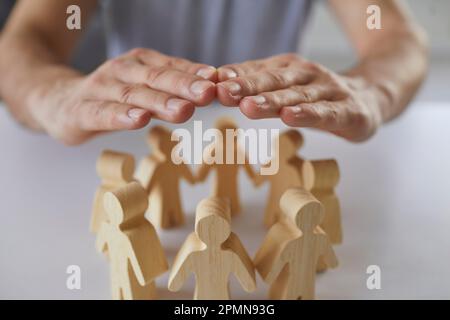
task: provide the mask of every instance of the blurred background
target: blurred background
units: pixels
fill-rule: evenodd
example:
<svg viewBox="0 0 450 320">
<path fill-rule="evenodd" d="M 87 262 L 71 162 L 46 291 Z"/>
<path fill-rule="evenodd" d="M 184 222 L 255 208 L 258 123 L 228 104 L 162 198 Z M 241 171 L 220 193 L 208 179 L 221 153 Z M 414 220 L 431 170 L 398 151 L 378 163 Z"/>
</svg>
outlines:
<svg viewBox="0 0 450 320">
<path fill-rule="evenodd" d="M 438 102 L 443 101 L 450 101 L 450 92 L 447 81 L 450 74 L 450 20 L 448 16 L 450 12 L 450 0 L 434 0 L 430 1 L 416 0 L 406 0 L 413 14 L 421 25 L 426 29 L 430 40 L 431 54 L 430 58 L 431 62 L 429 76 L 416 101 Z M 355 60 L 354 52 L 333 16 L 328 10 L 326 1 L 316 1 L 311 18 L 309 22 L 308 31 L 304 33 L 304 39 L 301 52 L 308 58 L 323 64 L 335 70 L 342 70 L 352 65 Z M 103 24 L 101 12 L 98 12 L 96 17 L 92 21 L 88 31 L 86 31 L 84 39 L 78 49 L 73 62 L 74 66 L 84 71 L 90 71 L 105 59 L 105 43 L 103 33 Z M 16 0 L 0 0 L 0 27 L 1 29 Z"/>
</svg>

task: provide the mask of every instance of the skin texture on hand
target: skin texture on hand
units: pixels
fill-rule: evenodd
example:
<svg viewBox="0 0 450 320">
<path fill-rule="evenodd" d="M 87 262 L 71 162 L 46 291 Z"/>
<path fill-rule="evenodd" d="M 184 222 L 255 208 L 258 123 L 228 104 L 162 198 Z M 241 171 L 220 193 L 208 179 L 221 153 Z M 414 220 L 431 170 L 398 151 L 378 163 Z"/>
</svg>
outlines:
<svg viewBox="0 0 450 320">
<path fill-rule="evenodd" d="M 245 62 L 241 64 L 228 65 L 218 69 L 219 73 L 218 96 L 221 103 L 228 106 L 239 106 L 243 114 L 252 119 L 258 119 L 279 117 L 287 126 L 298 127 L 312 127 L 331 132 L 335 134 L 353 141 L 364 140 L 372 135 L 381 122 L 381 118 L 377 104 L 380 99 L 374 93 L 376 89 L 372 87 L 362 79 L 339 75 L 319 65 L 306 60 L 294 54 L 285 54 L 266 59 Z"/>
<path fill-rule="evenodd" d="M 41 126 L 52 136 L 69 145 L 79 144 L 98 134 L 110 131 L 139 129 L 147 125 L 151 118 L 155 118 L 174 123 L 186 122 L 193 115 L 195 106 L 204 106 L 210 104 L 216 95 L 215 83 L 217 74 L 215 68 L 181 59 L 167 56 L 152 50 L 144 49 L 135 49 L 119 57 L 108 61 L 92 73 L 86 76 L 80 76 L 59 81 L 34 97 L 35 104 L 42 107 L 32 109 L 34 117 Z"/>
<path fill-rule="evenodd" d="M 328 0 L 329 5 L 349 37 L 358 55 L 358 64 L 350 70 L 339 74 L 294 54 L 287 54 L 215 68 L 162 54 L 148 49 L 135 49 L 117 58 L 107 61 L 90 75 L 82 75 L 68 66 L 69 59 L 81 35 L 80 31 L 70 31 L 65 28 L 65 10 L 71 4 L 79 4 L 84 15 L 83 29 L 87 24 L 97 2 L 93 0 L 20 0 L 0 37 L 0 93 L 13 116 L 27 127 L 45 132 L 67 145 L 79 144 L 101 133 L 142 128 L 153 118 L 175 123 L 187 121 L 192 115 L 196 106 L 206 106 L 217 98 L 225 106 L 238 106 L 244 115 L 252 119 L 279 117 L 286 125 L 294 127 L 311 127 L 330 132 L 351 141 L 363 141 L 372 136 L 381 124 L 398 116 L 411 101 L 425 76 L 427 68 L 427 50 L 426 37 L 410 16 L 400 0 Z M 382 30 L 368 30 L 365 22 L 367 5 L 379 5 L 382 13 Z"/>
</svg>

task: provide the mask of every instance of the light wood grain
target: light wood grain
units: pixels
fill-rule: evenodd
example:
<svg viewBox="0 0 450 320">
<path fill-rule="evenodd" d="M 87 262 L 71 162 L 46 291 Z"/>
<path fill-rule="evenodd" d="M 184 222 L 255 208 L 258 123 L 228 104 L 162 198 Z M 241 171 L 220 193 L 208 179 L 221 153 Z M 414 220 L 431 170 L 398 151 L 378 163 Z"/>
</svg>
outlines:
<svg viewBox="0 0 450 320">
<path fill-rule="evenodd" d="M 171 140 L 171 131 L 161 126 L 155 126 L 149 131 L 148 138 L 148 142 L 152 150 L 152 154 L 143 159 L 140 163 L 136 172 L 135 177 L 145 189 L 149 198 L 149 207 L 146 216 L 154 225 L 166 229 L 176 227 L 185 224 L 185 218 L 181 203 L 181 198 L 179 190 L 180 179 L 186 179 L 189 183 L 194 184 L 195 180 L 189 167 L 185 163 L 176 164 L 172 161 L 171 154 L 176 142 Z"/>
<path fill-rule="evenodd" d="M 228 284 L 230 274 L 234 274 L 244 289 L 249 292 L 256 289 L 255 273 L 253 263 L 239 239 L 230 229 L 230 204 L 225 198 L 212 197 L 201 201 L 198 205 L 196 211 L 195 232 L 189 235 L 175 258 L 169 279 L 168 288 L 172 291 L 180 290 L 187 278 L 191 273 L 195 274 L 196 284 L 194 295 L 194 299 L 206 299 L 211 300 L 230 299 Z"/>
<path fill-rule="evenodd" d="M 278 153 L 274 152 L 274 158 L 270 160 L 273 161 L 278 162 L 279 171 L 273 175 L 258 176 L 256 185 L 260 185 L 265 182 L 270 183 L 270 188 L 264 216 L 264 224 L 268 227 L 272 226 L 278 219 L 281 214 L 279 206 L 279 202 L 282 195 L 288 188 L 302 186 L 301 168 L 304 160 L 297 155 L 298 151 L 303 145 L 303 137 L 299 131 L 292 129 L 281 133 L 279 137 L 273 141 L 273 145 L 278 143 Z M 277 146 L 273 149 L 276 150 Z"/>
<path fill-rule="evenodd" d="M 244 169 L 250 179 L 254 180 L 256 175 L 252 167 L 249 163 L 247 155 L 240 147 L 238 143 L 237 125 L 232 118 L 222 117 L 216 123 L 216 127 L 221 133 L 221 139 L 218 138 L 204 149 L 203 158 L 204 162 L 198 170 L 197 176 L 197 180 L 201 182 L 205 180 L 210 173 L 215 173 L 212 190 L 212 196 L 227 198 L 230 200 L 231 212 L 231 216 L 238 214 L 241 210 L 241 203 L 239 193 L 239 188 L 238 177 L 240 169 Z M 226 134 L 226 130 L 233 130 L 235 134 L 231 137 Z M 227 152 L 230 152 L 230 156 L 227 157 Z M 244 161 L 239 161 L 239 159 L 244 159 Z"/>
<path fill-rule="evenodd" d="M 133 180 L 133 176 L 135 165 L 134 157 L 131 155 L 126 153 L 109 150 L 104 150 L 99 157 L 96 165 L 97 173 L 101 180 L 101 185 L 97 190 L 94 199 L 90 225 L 90 229 L 92 232 L 97 233 L 102 223 L 108 219 L 103 205 L 103 197 L 106 192 L 111 191 L 119 187 L 127 184 Z"/>
<path fill-rule="evenodd" d="M 323 207 L 313 195 L 303 188 L 291 188 L 285 191 L 280 201 L 280 205 L 283 215 L 270 229 L 255 257 L 254 262 L 257 269 L 264 281 L 270 284 L 269 299 L 298 299 L 309 300 L 315 298 L 315 289 L 316 271 L 318 260 L 322 256 L 329 267 L 337 267 L 337 260 L 328 237 L 319 226 L 323 217 Z"/>
<path fill-rule="evenodd" d="M 109 222 L 103 222 L 97 236 L 97 250 L 101 252 L 107 248 L 111 267 L 111 283 L 113 300 L 124 299 L 128 300 L 143 299 L 156 299 L 156 294 L 154 280 L 169 268 L 158 236 L 152 224 L 144 216 L 148 203 L 146 192 L 137 182 L 133 182 L 112 192 L 104 193 L 104 205 L 109 218 Z"/>
</svg>

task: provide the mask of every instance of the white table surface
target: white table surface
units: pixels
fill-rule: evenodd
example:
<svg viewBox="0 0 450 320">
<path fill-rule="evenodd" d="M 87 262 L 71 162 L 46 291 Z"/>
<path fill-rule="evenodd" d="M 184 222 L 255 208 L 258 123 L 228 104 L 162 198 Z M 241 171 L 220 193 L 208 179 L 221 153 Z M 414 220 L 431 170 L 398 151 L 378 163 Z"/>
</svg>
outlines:
<svg viewBox="0 0 450 320">
<path fill-rule="evenodd" d="M 399 120 L 385 127 L 371 140 L 364 144 L 355 145 L 326 134 L 304 129 L 306 145 L 300 154 L 309 159 L 336 158 L 341 166 L 341 181 L 337 191 L 341 201 L 345 243 L 335 248 L 340 262 L 340 267 L 319 276 L 317 280 L 317 298 L 322 299 L 371 299 L 450 298 L 450 103 L 415 105 Z M 106 261 L 94 248 L 95 237 L 88 230 L 92 199 L 99 182 L 95 172 L 95 162 L 102 149 L 110 148 L 133 153 L 138 160 L 148 152 L 144 138 L 146 130 L 104 136 L 80 147 L 67 148 L 43 135 L 37 135 L 22 128 L 14 122 L 4 109 L 0 108 L 0 298 L 15 299 L 27 298 L 48 299 L 109 299 L 109 269 Z M 255 190 L 246 177 L 241 175 L 241 191 L 244 213 L 233 221 L 233 230 L 238 234 L 252 257 L 266 234 L 261 222 L 268 186 Z M 182 184 L 183 204 L 188 217 L 186 226 L 178 230 L 159 232 L 170 263 L 187 234 L 193 230 L 193 214 L 196 203 L 209 194 L 210 178 L 205 184 L 193 187 Z M 285 127 L 277 120 L 254 121 L 243 119 L 236 109 L 213 107 L 196 111 L 195 118 L 205 120 L 204 128 L 211 127 L 214 120 L 221 114 L 233 115 L 242 127 Z M 157 281 L 161 298 L 174 299 L 193 297 L 193 276 L 178 294 L 166 291 L 167 273 Z M 267 287 L 258 276 L 258 290 L 251 294 L 244 293 L 234 278 L 231 282 L 232 297 L 242 299 L 261 299 L 266 297 Z M 67 290 L 66 285 L 66 269 L 68 265 L 80 265 L 82 273 L 82 290 Z M 366 267 L 374 264 L 381 267 L 381 290 L 368 290 L 366 286 Z M 192 130 L 192 121 L 185 125 Z"/>
</svg>

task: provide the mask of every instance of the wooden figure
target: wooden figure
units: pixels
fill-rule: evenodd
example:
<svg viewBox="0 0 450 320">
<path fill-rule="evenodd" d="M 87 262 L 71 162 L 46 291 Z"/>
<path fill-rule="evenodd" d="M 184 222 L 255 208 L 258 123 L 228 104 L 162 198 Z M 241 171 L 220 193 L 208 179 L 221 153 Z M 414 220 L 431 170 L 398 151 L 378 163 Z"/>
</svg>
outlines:
<svg viewBox="0 0 450 320">
<path fill-rule="evenodd" d="M 228 200 L 216 197 L 212 197 L 203 200 L 198 204 L 196 212 L 195 232 L 189 235 L 175 258 L 169 279 L 168 290 L 175 291 L 180 290 L 190 273 L 195 273 L 196 285 L 194 299 L 208 299 L 212 300 L 229 299 L 228 279 L 230 274 L 234 273 L 243 288 L 248 292 L 255 290 L 256 286 L 254 267 L 251 260 L 239 239 L 230 229 L 230 206 Z"/>
<path fill-rule="evenodd" d="M 156 232 L 153 226 L 144 216 L 148 203 L 146 192 L 137 182 L 133 182 L 112 192 L 107 192 L 104 196 L 104 205 L 110 222 L 103 222 L 97 238 L 97 249 L 101 251 L 108 250 L 109 258 L 111 265 L 111 273 L 112 295 L 115 300 L 123 299 L 127 300 L 144 299 L 155 299 L 156 293 L 154 279 L 169 269 L 163 250 Z"/>
<path fill-rule="evenodd" d="M 171 157 L 172 149 L 176 146 L 177 142 L 171 140 L 171 131 L 161 126 L 155 126 L 149 131 L 148 138 L 148 142 L 152 150 L 152 154 L 141 161 L 135 176 L 136 180 L 139 181 L 146 190 L 149 196 L 149 207 L 146 215 L 154 225 L 165 229 L 182 225 L 185 221 L 181 203 L 179 188 L 180 179 L 184 178 L 191 184 L 195 184 L 195 179 L 187 165 L 183 163 L 177 164 L 173 162 Z"/>
<path fill-rule="evenodd" d="M 271 161 L 277 161 L 279 170 L 275 175 L 259 175 L 256 180 L 256 184 L 259 185 L 268 180 L 270 184 L 270 189 L 264 217 L 264 224 L 268 227 L 272 226 L 277 221 L 280 214 L 279 202 L 282 195 L 288 188 L 302 186 L 302 165 L 304 160 L 297 155 L 298 150 L 303 146 L 303 138 L 300 132 L 294 129 L 289 129 L 278 136 L 273 142 L 273 144 L 279 143 L 275 146 L 274 151 L 278 150 Z"/>
<path fill-rule="evenodd" d="M 107 220 L 107 216 L 103 206 L 103 197 L 105 193 L 127 184 L 133 180 L 133 176 L 135 164 L 133 156 L 129 154 L 108 150 L 104 150 L 97 161 L 96 168 L 98 176 L 101 178 L 101 185 L 97 190 L 95 196 L 91 219 L 90 228 L 92 232 L 97 233 L 102 223 Z"/>
<path fill-rule="evenodd" d="M 342 243 L 342 236 L 341 217 L 339 201 L 334 190 L 340 179 L 339 168 L 336 160 L 319 160 L 315 161 L 305 161 L 303 165 L 303 169 L 304 187 L 308 190 L 321 202 L 324 207 L 325 215 L 323 221 L 320 226 L 327 234 L 332 244 L 338 244 Z"/>
<path fill-rule="evenodd" d="M 341 217 L 339 201 L 334 190 L 339 181 L 339 168 L 337 162 L 334 160 L 317 160 L 315 161 L 305 161 L 303 165 L 303 169 L 304 187 L 308 190 L 321 202 L 324 207 L 325 216 L 320 226 L 328 236 L 332 244 L 342 244 L 342 236 Z M 324 259 L 319 259 L 317 270 L 319 272 L 325 271 L 327 267 L 323 260 Z"/>
<path fill-rule="evenodd" d="M 248 176 L 255 182 L 256 175 L 252 167 L 249 163 L 248 158 L 244 151 L 238 145 L 237 127 L 232 118 L 222 117 L 216 123 L 216 127 L 221 133 L 221 138 L 216 139 L 214 142 L 205 148 L 203 157 L 204 162 L 199 168 L 197 176 L 197 181 L 204 181 L 211 171 L 215 171 L 215 177 L 212 195 L 215 196 L 229 199 L 231 207 L 231 215 L 233 216 L 239 213 L 241 210 L 239 195 L 238 180 L 239 169 L 243 167 Z M 234 130 L 233 136 L 227 138 L 226 130 Z M 227 151 L 230 154 L 227 160 Z"/>
<path fill-rule="evenodd" d="M 323 217 L 323 207 L 315 197 L 303 188 L 289 188 L 283 195 L 280 201 L 280 205 L 284 214 L 270 229 L 254 260 L 256 268 L 264 280 L 271 285 L 269 295 L 271 299 L 298 299 L 309 300 L 315 298 L 315 281 L 316 269 L 319 257 L 323 256 L 325 261 L 329 267 L 337 267 L 337 260 L 327 235 L 319 226 Z"/>
</svg>

